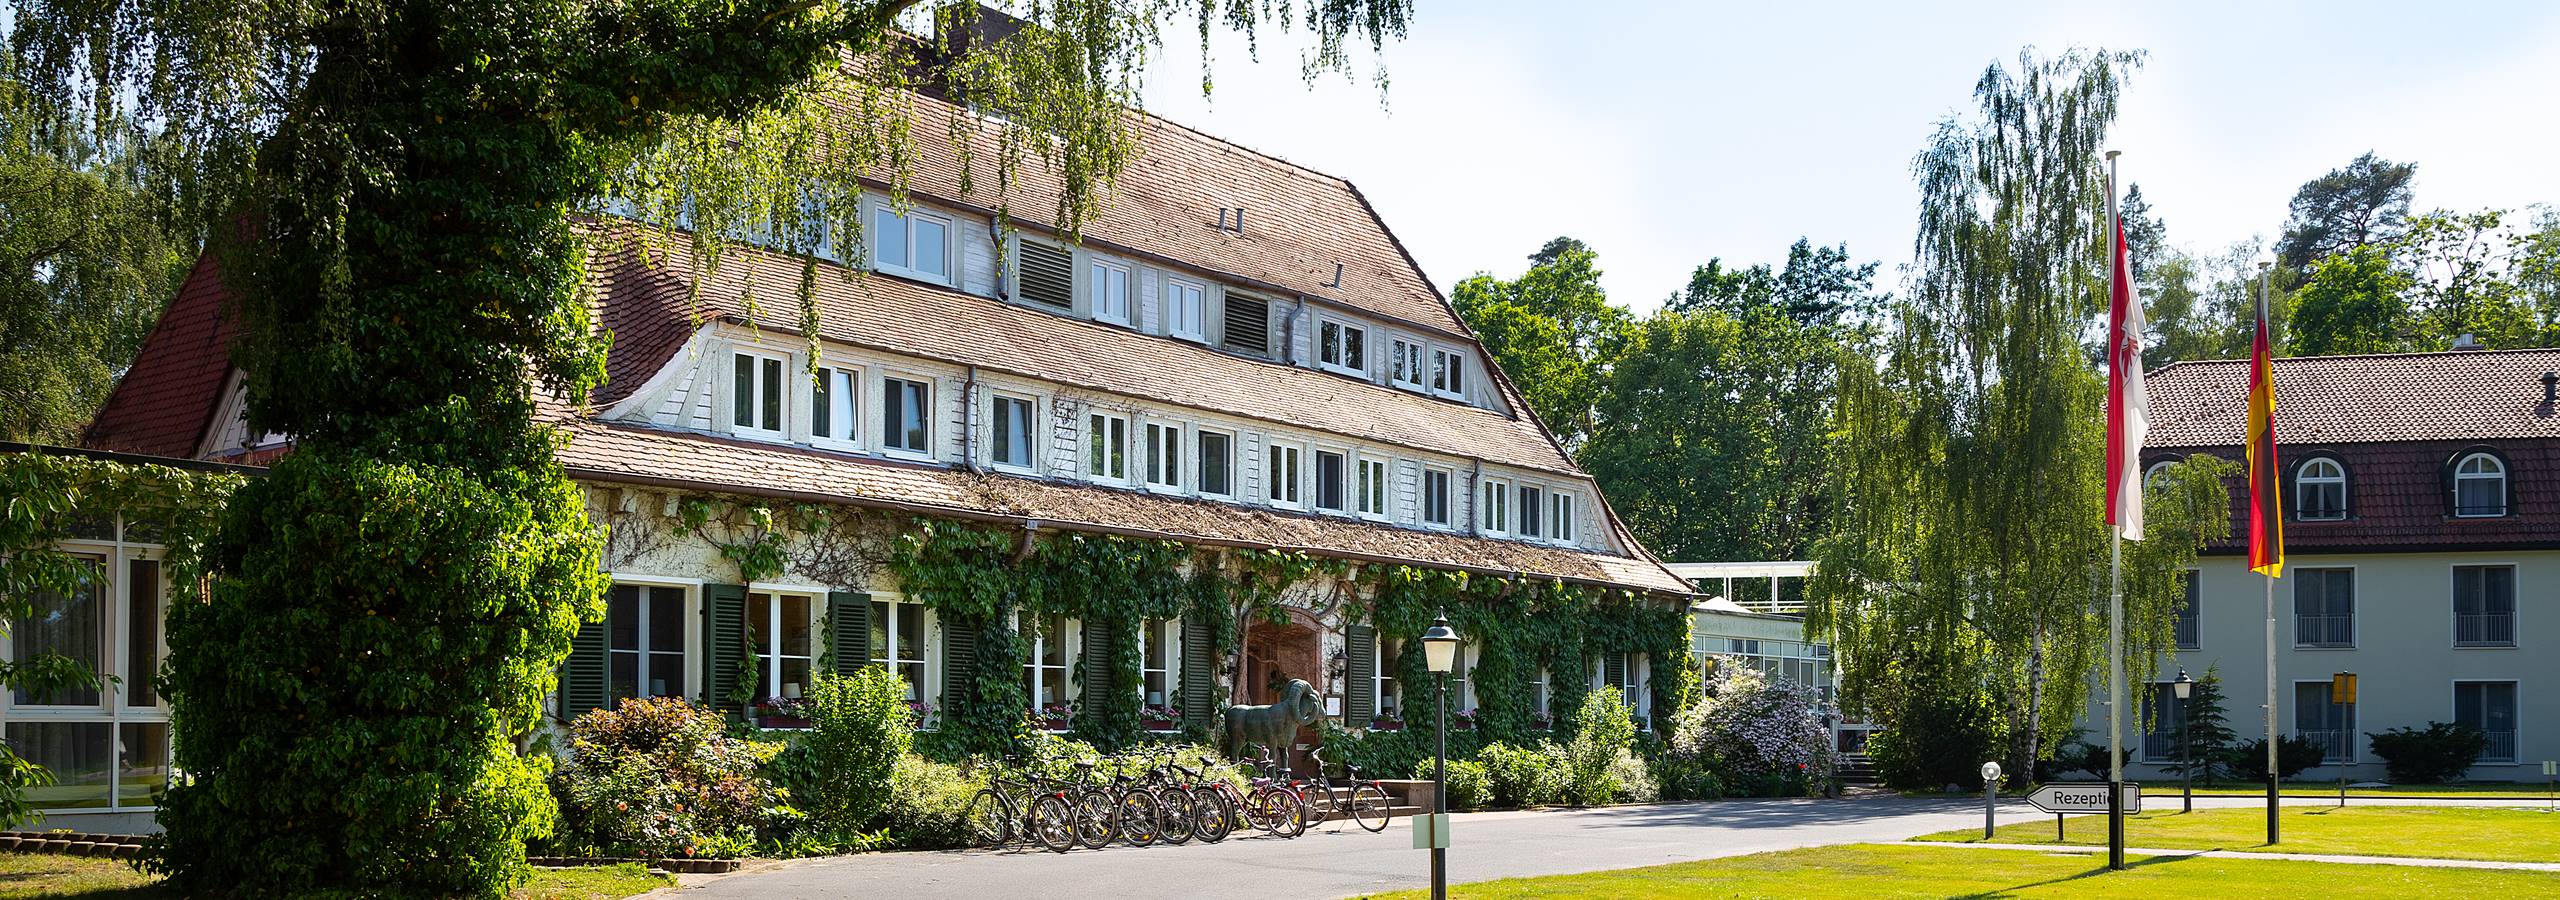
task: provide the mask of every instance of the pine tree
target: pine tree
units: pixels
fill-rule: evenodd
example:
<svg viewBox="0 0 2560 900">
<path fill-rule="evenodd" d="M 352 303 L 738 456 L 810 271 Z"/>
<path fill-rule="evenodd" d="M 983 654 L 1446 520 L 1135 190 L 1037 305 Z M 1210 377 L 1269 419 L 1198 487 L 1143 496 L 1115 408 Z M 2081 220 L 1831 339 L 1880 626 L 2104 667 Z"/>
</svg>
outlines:
<svg viewBox="0 0 2560 900">
<path fill-rule="evenodd" d="M 2219 773 L 2226 773 L 2229 750 L 2238 737 L 2229 726 L 2218 665 L 2195 681 L 2185 707 L 2182 760 L 2193 760 L 2198 780 L 2211 782 Z M 2183 774 L 2185 764 L 2176 764 L 2165 767 L 2169 772 Z"/>
</svg>

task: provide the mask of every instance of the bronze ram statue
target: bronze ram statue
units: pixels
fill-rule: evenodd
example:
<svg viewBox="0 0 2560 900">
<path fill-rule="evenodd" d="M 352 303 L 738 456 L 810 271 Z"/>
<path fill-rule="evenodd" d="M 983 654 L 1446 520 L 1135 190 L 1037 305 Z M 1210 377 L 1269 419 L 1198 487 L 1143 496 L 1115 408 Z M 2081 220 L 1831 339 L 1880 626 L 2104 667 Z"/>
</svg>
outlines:
<svg viewBox="0 0 2560 900">
<path fill-rule="evenodd" d="M 1313 687 L 1304 679 L 1291 679 L 1281 688 L 1279 702 L 1268 705 L 1233 705 L 1225 710 L 1225 727 L 1221 749 L 1231 759 L 1239 759 L 1247 746 L 1258 744 L 1273 751 L 1274 757 L 1285 770 L 1294 765 L 1293 752 L 1297 734 L 1302 727 L 1316 722 L 1323 716 L 1320 704 Z"/>
</svg>

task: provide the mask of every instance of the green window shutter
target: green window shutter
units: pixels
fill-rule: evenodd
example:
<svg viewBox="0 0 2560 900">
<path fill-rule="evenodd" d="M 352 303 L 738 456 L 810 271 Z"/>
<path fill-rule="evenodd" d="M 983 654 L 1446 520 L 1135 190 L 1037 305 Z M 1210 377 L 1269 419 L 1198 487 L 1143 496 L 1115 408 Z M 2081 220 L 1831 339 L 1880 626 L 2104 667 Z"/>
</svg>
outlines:
<svg viewBox="0 0 2560 900">
<path fill-rule="evenodd" d="M 1082 623 L 1081 663 L 1083 692 L 1078 697 L 1082 708 L 1092 709 L 1096 698 L 1108 696 L 1119 688 L 1112 677 L 1112 637 L 1110 624 L 1095 620 L 1087 620 Z"/>
<path fill-rule="evenodd" d="M 744 585 L 711 584 L 704 586 L 703 624 L 705 676 L 702 680 L 704 702 L 715 708 L 730 708 L 742 705 L 729 696 L 739 688 L 738 670 L 746 657 L 745 632 L 746 589 Z"/>
<path fill-rule="evenodd" d="M 1366 727 L 1376 714 L 1374 687 L 1378 664 L 1376 634 L 1372 626 L 1354 624 L 1348 627 L 1346 634 L 1348 664 L 1344 718 L 1347 727 Z"/>
<path fill-rule="evenodd" d="M 1180 709 L 1185 720 L 1205 725 L 1213 719 L 1214 694 L 1217 672 L 1217 655 L 1215 629 L 1210 623 L 1186 618 L 1182 625 L 1181 692 Z"/>
<path fill-rule="evenodd" d="M 871 629 L 870 619 L 872 599 L 869 594 L 854 592 L 831 592 L 828 596 L 828 619 L 832 633 L 831 650 L 837 674 L 850 675 L 870 660 L 869 638 Z"/>
<path fill-rule="evenodd" d="M 1617 687 L 1624 687 L 1627 683 L 1627 654 L 1612 652 L 1604 655 L 1605 664 L 1604 684 Z"/>
<path fill-rule="evenodd" d="M 944 696 L 940 703 L 947 706 L 973 697 L 977 673 L 976 648 L 983 623 L 958 616 L 946 615 L 943 619 L 942 659 Z"/>
<path fill-rule="evenodd" d="M 611 701 L 608 674 L 609 654 L 607 621 L 582 623 L 573 641 L 571 655 L 562 665 L 559 691 L 562 720 L 573 720 L 591 710 L 607 707 Z"/>
</svg>

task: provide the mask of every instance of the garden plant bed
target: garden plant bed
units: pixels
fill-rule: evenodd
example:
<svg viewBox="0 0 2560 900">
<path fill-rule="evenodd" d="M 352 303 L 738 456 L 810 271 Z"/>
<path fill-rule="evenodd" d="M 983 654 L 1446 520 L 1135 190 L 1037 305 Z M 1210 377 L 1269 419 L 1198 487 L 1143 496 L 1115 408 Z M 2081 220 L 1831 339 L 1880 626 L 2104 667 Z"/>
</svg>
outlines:
<svg viewBox="0 0 2560 900">
<path fill-rule="evenodd" d="M 560 869 L 592 868 L 625 864 L 635 864 L 677 874 L 725 874 L 736 871 L 744 865 L 745 860 L 734 858 L 662 858 L 658 859 L 587 857 L 528 857 L 528 864 L 537 868 Z"/>
</svg>

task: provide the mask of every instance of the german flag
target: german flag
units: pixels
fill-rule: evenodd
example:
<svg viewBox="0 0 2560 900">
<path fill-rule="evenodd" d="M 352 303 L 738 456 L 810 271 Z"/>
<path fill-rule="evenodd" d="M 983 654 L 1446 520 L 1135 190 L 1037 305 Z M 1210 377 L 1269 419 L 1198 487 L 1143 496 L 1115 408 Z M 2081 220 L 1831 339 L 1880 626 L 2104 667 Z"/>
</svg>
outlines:
<svg viewBox="0 0 2560 900">
<path fill-rule="evenodd" d="M 2257 310 L 2256 334 L 2253 345 L 2245 454 L 2249 473 L 2249 565 L 2253 571 L 2275 578 L 2280 578 L 2283 565 L 2282 502 L 2274 423 L 2275 395 L 2267 311 L 2262 297 Z"/>
</svg>

